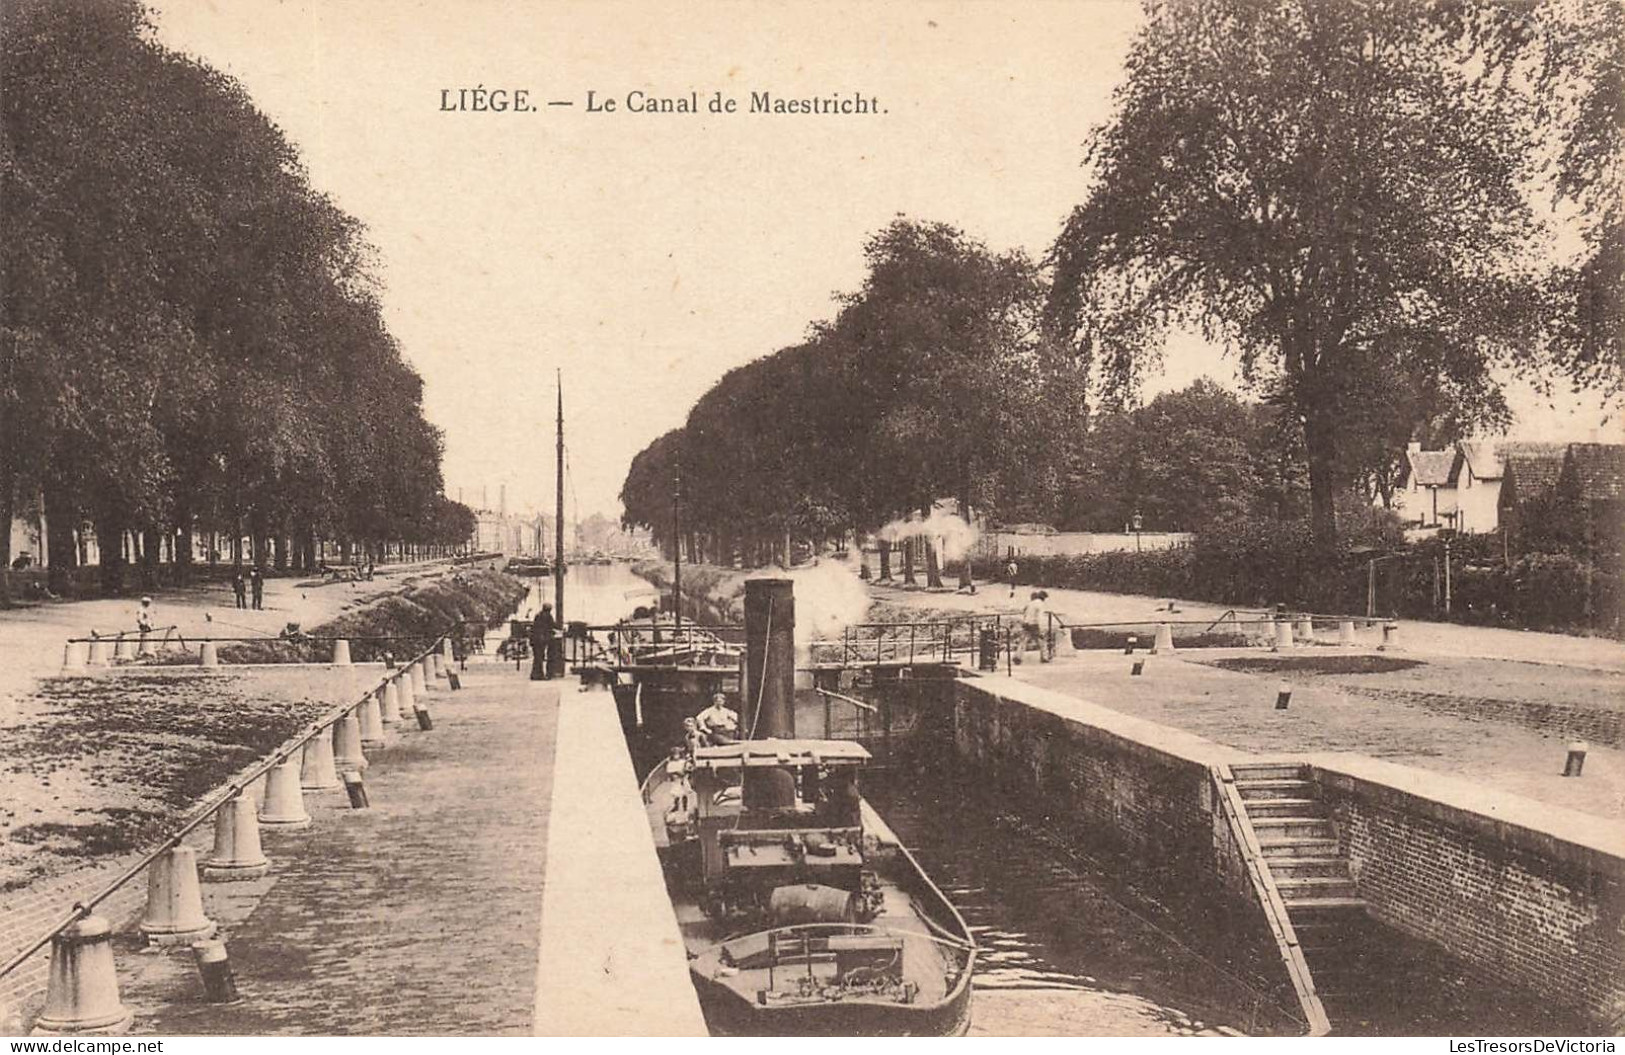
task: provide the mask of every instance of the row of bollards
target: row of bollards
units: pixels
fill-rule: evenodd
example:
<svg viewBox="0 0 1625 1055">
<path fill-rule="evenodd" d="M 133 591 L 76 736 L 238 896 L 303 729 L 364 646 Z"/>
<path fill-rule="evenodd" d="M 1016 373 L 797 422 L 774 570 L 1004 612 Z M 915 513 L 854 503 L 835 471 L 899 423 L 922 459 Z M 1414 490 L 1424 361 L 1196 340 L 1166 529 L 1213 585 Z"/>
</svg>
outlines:
<svg viewBox="0 0 1625 1055">
<path fill-rule="evenodd" d="M 63 670 L 79 670 L 89 666 L 109 666 L 113 663 L 134 660 L 138 654 L 153 654 L 149 639 L 144 641 L 121 634 L 114 638 L 94 638 L 88 641 L 70 639 L 64 647 Z M 220 666 L 217 642 L 210 640 L 199 642 L 200 667 L 213 668 Z M 338 638 L 334 642 L 331 662 L 336 665 L 351 665 L 350 644 L 348 640 Z"/>
<path fill-rule="evenodd" d="M 304 804 L 304 792 L 345 788 L 352 808 L 371 806 L 361 773 L 369 766 L 364 750 L 384 746 L 384 727 L 415 718 L 421 730 L 433 728 L 429 710 L 417 700 L 439 681 L 451 681 L 449 641 L 444 651 L 436 650 L 401 668 L 359 703 L 304 742 L 298 753 L 282 756 L 263 773 L 263 800 L 257 803 L 249 787 L 242 788 L 214 811 L 214 849 L 199 869 L 194 848 L 176 844 L 147 865 L 148 899 L 138 928 L 152 945 L 192 945 L 208 1000 L 227 1003 L 238 996 L 224 943 L 213 939 L 218 926 L 204 914 L 200 881 L 247 881 L 268 874 L 271 866 L 261 844 L 260 827 L 289 832 L 311 827 L 312 819 Z M 118 1033 L 128 1029 L 134 1014 L 121 1003 L 111 940 L 113 928 L 105 918 L 87 914 L 52 937 L 46 1003 L 33 1031 L 47 1035 Z M 335 641 L 334 664 L 349 663 L 348 641 Z"/>
</svg>

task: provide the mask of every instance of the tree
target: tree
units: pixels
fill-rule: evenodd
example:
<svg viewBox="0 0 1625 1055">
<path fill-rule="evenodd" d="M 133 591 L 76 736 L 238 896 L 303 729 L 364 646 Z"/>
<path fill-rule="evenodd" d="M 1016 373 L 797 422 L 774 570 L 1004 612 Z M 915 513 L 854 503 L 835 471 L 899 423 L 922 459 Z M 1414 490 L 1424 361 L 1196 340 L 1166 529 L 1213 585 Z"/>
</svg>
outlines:
<svg viewBox="0 0 1625 1055">
<path fill-rule="evenodd" d="M 1322 545 L 1336 539 L 1335 497 L 1351 476 L 1339 427 L 1379 385 L 1388 389 L 1433 364 L 1473 406 L 1494 407 L 1497 363 L 1528 368 L 1541 293 L 1527 255 L 1537 227 L 1521 189 L 1532 142 L 1530 110 L 1518 96 L 1471 74 L 1472 40 L 1443 19 L 1448 7 L 1415 0 L 1325 4 L 1307 0 L 1170 0 L 1146 4 L 1147 22 L 1132 47 L 1112 120 L 1091 134 L 1086 157 L 1097 177 L 1090 198 L 1073 212 L 1055 246 L 1051 315 L 1110 389 L 1130 389 L 1171 321 L 1193 325 L 1238 353 L 1244 379 L 1280 402 L 1301 429 L 1308 464 L 1313 528 Z"/>
</svg>

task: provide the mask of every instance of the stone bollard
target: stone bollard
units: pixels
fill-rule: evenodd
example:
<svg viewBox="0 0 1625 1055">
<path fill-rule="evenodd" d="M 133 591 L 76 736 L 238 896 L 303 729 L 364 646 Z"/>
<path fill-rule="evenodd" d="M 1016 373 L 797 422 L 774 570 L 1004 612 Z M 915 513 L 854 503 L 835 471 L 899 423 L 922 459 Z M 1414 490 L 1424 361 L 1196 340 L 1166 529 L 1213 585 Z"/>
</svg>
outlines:
<svg viewBox="0 0 1625 1055">
<path fill-rule="evenodd" d="M 113 655 L 114 661 L 127 661 L 135 659 L 134 644 L 121 633 L 116 640 Z"/>
<path fill-rule="evenodd" d="M 1576 740 L 1568 744 L 1566 761 L 1562 777 L 1580 777 L 1588 750 L 1588 744 L 1584 741 Z"/>
<path fill-rule="evenodd" d="M 363 753 L 360 731 L 360 724 L 353 711 L 347 713 L 336 722 L 332 728 L 333 757 L 335 765 L 342 772 L 346 770 L 364 771 L 369 764 Z"/>
<path fill-rule="evenodd" d="M 1292 693 L 1292 687 L 1287 683 L 1283 682 L 1279 684 L 1275 705 L 1275 710 L 1288 710 Z"/>
<path fill-rule="evenodd" d="M 204 986 L 206 1000 L 211 1003 L 231 1003 L 240 999 L 224 942 L 216 940 L 194 943 L 193 948 L 200 976 Z"/>
<path fill-rule="evenodd" d="M 449 669 L 448 663 L 440 653 L 437 651 L 432 653 L 429 657 L 433 676 L 438 679 L 444 680 L 448 677 Z"/>
<path fill-rule="evenodd" d="M 380 749 L 385 746 L 384 733 L 376 695 L 368 693 L 357 709 L 360 745 L 365 749 Z"/>
<path fill-rule="evenodd" d="M 1132 663 L 1130 672 L 1131 676 L 1140 676 L 1144 673 L 1145 664 L 1145 660 L 1137 660 Z"/>
<path fill-rule="evenodd" d="M 425 693 L 439 688 L 435 683 L 433 661 L 428 654 L 419 659 L 417 664 Z"/>
<path fill-rule="evenodd" d="M 195 851 L 181 844 L 162 854 L 148 867 L 149 893 L 145 913 L 139 928 L 151 943 L 159 945 L 182 944 L 214 935 L 216 925 L 204 915 Z"/>
<path fill-rule="evenodd" d="M 88 653 L 84 642 L 70 641 L 65 644 L 63 670 L 79 670 L 84 668 L 87 663 Z"/>
<path fill-rule="evenodd" d="M 1072 637 L 1071 628 L 1063 624 L 1057 623 L 1053 630 L 1053 640 L 1051 644 L 1051 651 L 1052 657 L 1076 655 L 1076 651 Z"/>
<path fill-rule="evenodd" d="M 307 828 L 313 823 L 303 803 L 300 760 L 290 756 L 272 768 L 267 775 L 265 797 L 258 816 L 259 823 L 264 826 L 286 831 Z M 332 762 L 330 751 L 326 762 L 331 769 Z"/>
<path fill-rule="evenodd" d="M 1379 651 L 1397 647 L 1397 637 L 1398 623 L 1390 620 L 1384 622 L 1382 626 L 1382 642 L 1378 646 Z"/>
<path fill-rule="evenodd" d="M 63 1035 L 124 1032 L 133 1020 L 133 1013 L 121 1003 L 111 940 L 112 929 L 107 919 L 92 915 L 71 924 L 52 939 L 47 996 L 44 1008 L 34 1026 L 35 1035 Z"/>
<path fill-rule="evenodd" d="M 205 667 L 219 667 L 218 651 L 216 643 L 211 641 L 201 642 L 200 651 L 200 666 Z"/>
<path fill-rule="evenodd" d="M 1314 642 L 1314 633 L 1313 622 L 1310 617 L 1303 617 L 1298 621 L 1296 635 L 1300 644 L 1311 646 Z"/>
<path fill-rule="evenodd" d="M 334 665 L 347 666 L 351 664 L 350 642 L 345 639 L 334 640 L 331 661 Z"/>
<path fill-rule="evenodd" d="M 396 704 L 390 702 L 388 698 L 389 683 L 387 681 L 374 689 L 372 694 L 382 726 L 386 732 L 398 722 L 398 708 Z"/>
<path fill-rule="evenodd" d="M 387 716 L 390 722 L 399 722 L 407 715 L 402 711 L 399 691 L 397 687 L 397 678 L 391 677 L 385 683 L 382 689 L 381 702 L 381 714 Z"/>
<path fill-rule="evenodd" d="M 233 881 L 254 879 L 268 874 L 269 863 L 262 850 L 256 808 L 251 795 L 240 793 L 216 810 L 214 850 L 203 866 L 203 879 L 211 881 Z"/>
<path fill-rule="evenodd" d="M 1279 619 L 1274 623 L 1275 639 L 1274 648 L 1278 650 L 1289 649 L 1293 643 L 1292 623 L 1285 619 Z"/>
<path fill-rule="evenodd" d="M 1346 647 L 1355 645 L 1354 624 L 1352 620 L 1341 620 L 1339 623 L 1339 630 L 1338 645 Z"/>
<path fill-rule="evenodd" d="M 407 670 L 414 695 L 421 696 L 427 691 L 421 661 L 413 661 L 407 665 Z"/>
<path fill-rule="evenodd" d="M 340 787 L 340 781 L 335 764 L 331 731 L 324 729 L 305 743 L 303 751 L 300 783 L 303 791 L 321 791 Z"/>
<path fill-rule="evenodd" d="M 416 697 L 412 680 L 408 672 L 404 670 L 394 679 L 397 687 L 401 713 L 403 718 L 411 719 L 416 710 Z"/>
<path fill-rule="evenodd" d="M 89 644 L 88 648 L 87 663 L 93 666 L 109 666 L 109 651 L 104 641 L 100 639 L 93 639 Z"/>
<path fill-rule="evenodd" d="M 433 724 L 431 715 L 426 706 L 419 705 L 415 707 L 415 713 L 418 724 L 421 731 L 429 731 L 433 729 Z"/>
<path fill-rule="evenodd" d="M 1152 655 L 1175 652 L 1170 623 L 1160 623 L 1157 628 L 1154 643 L 1151 651 Z"/>
</svg>

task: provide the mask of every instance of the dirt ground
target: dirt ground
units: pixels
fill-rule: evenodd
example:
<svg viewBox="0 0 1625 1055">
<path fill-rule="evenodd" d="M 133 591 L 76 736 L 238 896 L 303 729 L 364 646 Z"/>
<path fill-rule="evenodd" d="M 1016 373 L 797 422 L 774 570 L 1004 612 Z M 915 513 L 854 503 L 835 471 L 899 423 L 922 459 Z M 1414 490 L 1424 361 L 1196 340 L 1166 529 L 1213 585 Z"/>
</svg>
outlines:
<svg viewBox="0 0 1625 1055">
<path fill-rule="evenodd" d="M 10 718 L 0 729 L 0 892 L 19 889 L 73 870 L 90 860 L 125 852 L 161 839 L 209 792 L 268 753 L 306 724 L 361 690 L 362 667 L 346 672 L 323 666 L 238 668 L 205 671 L 194 668 L 127 668 L 84 676 L 47 678 L 35 692 L 14 697 Z"/>
<path fill-rule="evenodd" d="M 1596 708 L 1625 709 L 1625 676 L 1520 662 L 1410 657 L 1421 662 L 1405 669 L 1369 674 L 1305 675 L 1300 672 L 1241 672 L 1214 665 L 1224 659 L 1269 657 L 1266 652 L 1225 649 L 1133 658 L 1115 652 L 1089 652 L 1040 665 L 1033 653 L 1015 670 L 1018 678 L 1251 752 L 1284 756 L 1318 752 L 1353 752 L 1472 780 L 1544 803 L 1616 821 L 1625 819 L 1625 750 L 1591 743 L 1581 779 L 1562 778 L 1568 738 L 1506 721 L 1473 717 L 1474 701 L 1515 697 L 1558 700 Z M 1284 687 L 1292 690 L 1287 710 L 1276 710 L 1277 693 Z M 1144 659 L 1143 675 L 1131 675 L 1133 659 Z M 1455 705 L 1448 711 L 1436 705 L 1440 698 Z"/>
</svg>

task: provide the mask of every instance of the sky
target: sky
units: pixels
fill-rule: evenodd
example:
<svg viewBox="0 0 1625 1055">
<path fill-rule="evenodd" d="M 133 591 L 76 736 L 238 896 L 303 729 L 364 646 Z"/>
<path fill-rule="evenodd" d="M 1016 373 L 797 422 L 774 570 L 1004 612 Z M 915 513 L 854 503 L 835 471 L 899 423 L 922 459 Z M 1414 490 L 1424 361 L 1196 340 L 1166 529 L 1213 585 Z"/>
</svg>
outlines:
<svg viewBox="0 0 1625 1055">
<path fill-rule="evenodd" d="M 697 4 L 375 0 L 153 0 L 158 39 L 237 78 L 301 152 L 313 184 L 366 224 L 378 252 L 387 324 L 425 383 L 425 414 L 445 432 L 447 493 L 494 507 L 505 484 L 509 508 L 552 508 L 555 371 L 563 376 L 568 456 L 567 516 L 619 515 L 618 492 L 631 458 L 656 436 L 683 423 L 692 404 L 727 370 L 797 342 L 863 279 L 862 243 L 897 215 L 954 223 L 998 250 L 1021 248 L 1039 258 L 1088 188 L 1081 147 L 1090 128 L 1106 119 L 1139 11 L 1137 2 Z M 1519 385 L 1512 394 L 1523 438 L 1588 439 L 1605 423 L 1594 399 L 1561 397 L 1550 407 Z M 1234 385 L 1234 371 L 1216 350 L 1188 337 L 1172 343 L 1150 392 L 1180 387 L 1205 374 Z M 748 114 L 752 91 L 790 98 L 836 95 L 877 100 L 873 115 Z M 531 112 L 443 110 L 474 88 L 528 91 Z M 698 93 L 700 114 L 627 112 L 629 92 L 674 99 Z M 707 113 L 713 92 L 737 101 L 739 113 Z M 588 92 L 618 109 L 589 113 Z"/>
</svg>

